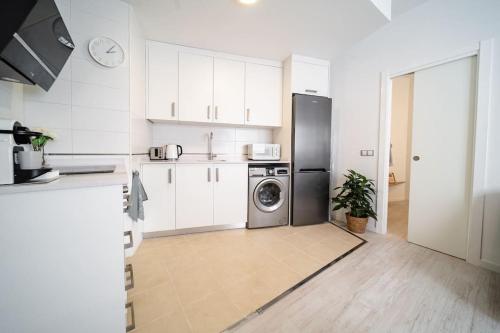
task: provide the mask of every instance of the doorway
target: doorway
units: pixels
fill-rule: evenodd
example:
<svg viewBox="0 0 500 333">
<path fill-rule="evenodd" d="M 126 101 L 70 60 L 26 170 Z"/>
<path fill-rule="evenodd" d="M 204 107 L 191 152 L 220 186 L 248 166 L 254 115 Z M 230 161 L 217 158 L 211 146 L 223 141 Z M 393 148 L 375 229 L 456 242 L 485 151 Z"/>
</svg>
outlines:
<svg viewBox="0 0 500 333">
<path fill-rule="evenodd" d="M 388 233 L 395 236 L 406 240 L 408 236 L 408 218 L 410 179 L 411 138 L 413 101 L 413 85 L 414 73 L 404 75 L 392 78 L 392 95 L 391 128 L 390 155 L 389 164 L 389 183 L 388 206 Z"/>
<path fill-rule="evenodd" d="M 467 254 L 467 237 L 472 177 L 477 71 L 477 56 L 469 56 L 392 78 L 391 138 L 390 137 L 387 220 L 388 232 L 411 242 L 448 254 L 465 259 Z"/>
</svg>

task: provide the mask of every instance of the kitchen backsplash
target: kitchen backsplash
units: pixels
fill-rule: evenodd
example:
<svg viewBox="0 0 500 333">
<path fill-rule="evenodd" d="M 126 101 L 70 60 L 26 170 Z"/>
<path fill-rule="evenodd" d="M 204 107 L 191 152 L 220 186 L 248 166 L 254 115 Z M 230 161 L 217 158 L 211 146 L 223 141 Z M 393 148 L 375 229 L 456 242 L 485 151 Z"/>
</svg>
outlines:
<svg viewBox="0 0 500 333">
<path fill-rule="evenodd" d="M 163 124 L 153 124 L 153 145 L 158 146 L 166 144 L 180 144 L 183 148 L 185 154 L 208 154 L 208 137 L 211 130 L 214 134 L 213 143 L 213 149 L 215 154 L 236 155 L 243 155 L 247 154 L 246 145 L 250 143 L 272 143 L 272 129 L 250 128 L 218 127 L 195 125 Z"/>
</svg>

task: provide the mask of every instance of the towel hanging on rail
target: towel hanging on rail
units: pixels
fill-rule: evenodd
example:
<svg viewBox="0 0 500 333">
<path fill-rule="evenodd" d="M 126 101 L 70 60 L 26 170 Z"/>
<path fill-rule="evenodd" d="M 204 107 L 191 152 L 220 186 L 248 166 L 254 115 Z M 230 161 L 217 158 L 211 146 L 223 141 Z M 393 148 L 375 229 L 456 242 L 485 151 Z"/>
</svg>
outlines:
<svg viewBox="0 0 500 333">
<path fill-rule="evenodd" d="M 144 220 L 144 211 L 143 202 L 149 199 L 141 182 L 139 175 L 139 173 L 136 169 L 132 174 L 132 186 L 129 201 L 129 206 L 128 213 L 132 220 L 136 221 L 139 219 Z"/>
</svg>

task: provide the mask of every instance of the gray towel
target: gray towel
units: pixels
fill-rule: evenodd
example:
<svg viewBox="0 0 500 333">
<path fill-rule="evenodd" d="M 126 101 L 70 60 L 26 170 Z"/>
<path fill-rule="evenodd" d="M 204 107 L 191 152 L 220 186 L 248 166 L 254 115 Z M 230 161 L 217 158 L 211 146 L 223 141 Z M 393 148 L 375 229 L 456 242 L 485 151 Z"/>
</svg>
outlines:
<svg viewBox="0 0 500 333">
<path fill-rule="evenodd" d="M 149 200 L 140 180 L 139 173 L 138 171 L 133 171 L 132 178 L 132 186 L 129 201 L 128 213 L 132 220 L 136 221 L 139 219 L 144 220 L 144 212 L 143 201 Z"/>
</svg>

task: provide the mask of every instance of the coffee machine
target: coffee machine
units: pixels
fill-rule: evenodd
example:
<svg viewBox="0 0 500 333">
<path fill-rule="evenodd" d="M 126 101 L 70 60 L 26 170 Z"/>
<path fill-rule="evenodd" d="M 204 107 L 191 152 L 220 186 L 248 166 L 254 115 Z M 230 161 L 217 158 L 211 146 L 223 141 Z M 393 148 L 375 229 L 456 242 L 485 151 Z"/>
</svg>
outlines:
<svg viewBox="0 0 500 333">
<path fill-rule="evenodd" d="M 18 153 L 27 149 L 31 149 L 31 138 L 35 138 L 43 134 L 41 133 L 32 131 L 28 128 L 22 126 L 20 122 L 13 120 L 4 120 L 0 119 L 0 185 L 23 183 L 36 178 L 50 171 L 50 168 L 26 169 L 22 169 L 19 162 Z"/>
</svg>

